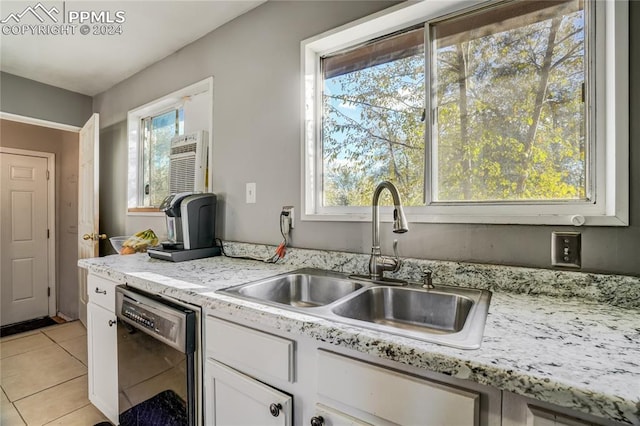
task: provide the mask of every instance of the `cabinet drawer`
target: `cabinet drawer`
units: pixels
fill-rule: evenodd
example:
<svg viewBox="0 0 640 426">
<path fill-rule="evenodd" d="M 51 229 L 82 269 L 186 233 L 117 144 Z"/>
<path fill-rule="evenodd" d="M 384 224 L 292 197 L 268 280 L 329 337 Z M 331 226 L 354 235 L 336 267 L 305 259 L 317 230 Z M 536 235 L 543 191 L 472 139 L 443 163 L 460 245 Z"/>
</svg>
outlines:
<svg viewBox="0 0 640 426">
<path fill-rule="evenodd" d="M 335 405 L 343 410 L 354 409 L 359 413 L 366 413 L 388 422 L 405 425 L 477 425 L 479 421 L 479 394 L 419 378 L 325 351 L 318 351 L 318 395 L 332 400 L 326 405 Z"/>
<path fill-rule="evenodd" d="M 223 363 L 250 375 L 273 378 L 290 382 L 294 382 L 294 342 L 283 338 L 208 316 L 206 322 L 205 331 L 206 335 L 205 339 L 206 355 Z"/>
<path fill-rule="evenodd" d="M 118 283 L 95 275 L 89 274 L 87 284 L 87 289 L 89 301 L 105 308 L 113 314 L 115 311 L 115 287 Z"/>
</svg>

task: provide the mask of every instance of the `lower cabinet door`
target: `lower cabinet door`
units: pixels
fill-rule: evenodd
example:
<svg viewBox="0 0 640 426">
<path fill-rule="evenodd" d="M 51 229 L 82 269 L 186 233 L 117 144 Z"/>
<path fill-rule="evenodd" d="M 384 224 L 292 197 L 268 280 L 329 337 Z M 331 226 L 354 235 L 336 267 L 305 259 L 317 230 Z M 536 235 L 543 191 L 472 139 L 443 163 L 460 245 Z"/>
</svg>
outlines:
<svg viewBox="0 0 640 426">
<path fill-rule="evenodd" d="M 535 406 L 535 401 L 505 391 L 503 392 L 502 421 L 502 426 L 595 426 L 598 424 L 572 417 L 546 409 Z"/>
<path fill-rule="evenodd" d="M 114 313 L 94 303 L 87 303 L 88 372 L 88 387 L 89 399 L 113 424 L 118 424 L 118 405 L 117 334 L 116 318 Z"/>
<path fill-rule="evenodd" d="M 372 424 L 356 418 L 336 410 L 330 408 L 321 404 L 316 404 L 315 416 L 306 424 L 313 426 L 372 426 Z"/>
<path fill-rule="evenodd" d="M 414 376 L 331 352 L 320 350 L 318 354 L 318 393 L 319 401 L 340 411 L 358 417 L 375 424 L 388 424 L 434 426 L 479 426 L 480 393 L 463 389 Z"/>
<path fill-rule="evenodd" d="M 259 425 L 264 426 L 292 426 L 292 400 L 291 396 L 264 384 L 229 367 L 216 361 L 208 359 L 205 366 L 205 375 L 206 379 L 205 390 L 205 424 L 220 426 L 233 425 L 240 426 L 244 425 L 249 426 Z"/>
</svg>

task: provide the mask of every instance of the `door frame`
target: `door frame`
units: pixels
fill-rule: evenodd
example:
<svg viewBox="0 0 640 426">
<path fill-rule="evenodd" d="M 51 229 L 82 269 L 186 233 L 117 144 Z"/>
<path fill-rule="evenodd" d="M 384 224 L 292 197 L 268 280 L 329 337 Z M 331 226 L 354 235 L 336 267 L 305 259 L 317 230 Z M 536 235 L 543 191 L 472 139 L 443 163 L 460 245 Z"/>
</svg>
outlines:
<svg viewBox="0 0 640 426">
<path fill-rule="evenodd" d="M 48 298 L 48 312 L 49 316 L 53 316 L 57 315 L 56 258 L 56 246 L 57 240 L 55 214 L 56 201 L 55 182 L 56 173 L 55 164 L 55 154 L 46 152 L 35 151 L 4 147 L 0 147 L 0 153 L 42 158 L 47 159 L 47 171 L 48 175 L 47 184 L 47 227 L 49 231 L 48 244 L 48 272 L 47 270 L 48 281 L 47 285 L 51 289 Z"/>
<path fill-rule="evenodd" d="M 55 197 L 56 193 L 55 188 L 55 154 L 23 150 L 4 147 L 0 147 L 0 152 L 15 153 L 15 151 L 22 151 L 18 154 L 22 156 L 24 152 L 29 152 L 34 153 L 38 156 L 44 156 L 48 158 L 48 169 L 50 172 L 50 178 L 48 181 L 48 197 L 52 202 L 48 203 L 48 228 L 50 231 L 50 237 L 48 240 L 49 262 L 48 273 L 51 292 L 48 303 L 49 316 L 53 316 L 58 315 L 57 309 L 58 305 L 57 280 L 56 269 L 57 271 L 56 258 L 57 236 L 55 224 Z M 41 119 L 33 117 L 26 116 L 0 111 L 0 119 L 66 131 L 80 133 L 81 127 Z"/>
</svg>

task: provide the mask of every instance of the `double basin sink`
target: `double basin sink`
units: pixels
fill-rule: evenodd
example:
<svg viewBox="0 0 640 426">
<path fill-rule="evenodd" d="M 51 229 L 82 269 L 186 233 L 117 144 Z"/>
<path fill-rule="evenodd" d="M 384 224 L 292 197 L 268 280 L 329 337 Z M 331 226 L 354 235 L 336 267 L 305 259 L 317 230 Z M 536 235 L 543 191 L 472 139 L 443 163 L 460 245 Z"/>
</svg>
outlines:
<svg viewBox="0 0 640 426">
<path fill-rule="evenodd" d="M 232 296 L 355 326 L 464 349 L 477 349 L 481 343 L 491 296 L 491 292 L 484 290 L 436 285 L 434 289 L 424 289 L 419 286 L 390 286 L 364 280 L 333 272 L 314 269 L 303 269 L 250 283 L 231 287 L 217 292 Z"/>
</svg>

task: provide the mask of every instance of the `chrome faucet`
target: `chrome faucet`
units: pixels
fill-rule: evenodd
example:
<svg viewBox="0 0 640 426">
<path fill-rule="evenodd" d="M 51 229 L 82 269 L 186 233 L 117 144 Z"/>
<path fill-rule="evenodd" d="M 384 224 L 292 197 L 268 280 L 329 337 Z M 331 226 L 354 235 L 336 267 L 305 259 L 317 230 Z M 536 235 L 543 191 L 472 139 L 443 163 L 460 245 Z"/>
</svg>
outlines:
<svg viewBox="0 0 640 426">
<path fill-rule="evenodd" d="M 390 181 L 382 181 L 376 188 L 373 195 L 372 206 L 372 250 L 369 265 L 369 279 L 374 280 L 379 280 L 383 279 L 383 272 L 388 271 L 397 272 L 401 265 L 401 261 L 399 257 L 397 247 L 398 243 L 395 239 L 393 245 L 394 253 L 394 258 L 384 256 L 381 254 L 379 236 L 379 198 L 381 193 L 385 188 L 389 190 L 392 196 L 394 204 L 393 219 L 393 233 L 404 233 L 408 231 L 408 225 L 397 188 Z"/>
</svg>

